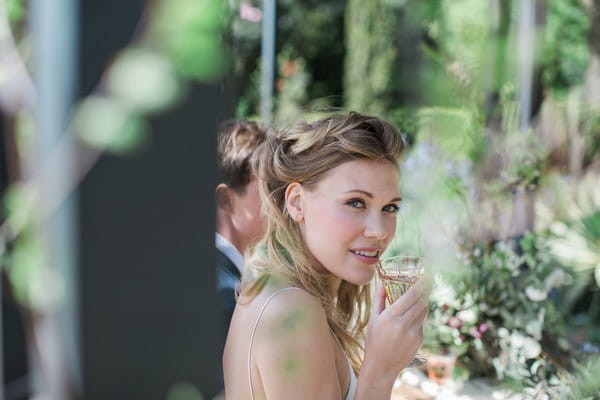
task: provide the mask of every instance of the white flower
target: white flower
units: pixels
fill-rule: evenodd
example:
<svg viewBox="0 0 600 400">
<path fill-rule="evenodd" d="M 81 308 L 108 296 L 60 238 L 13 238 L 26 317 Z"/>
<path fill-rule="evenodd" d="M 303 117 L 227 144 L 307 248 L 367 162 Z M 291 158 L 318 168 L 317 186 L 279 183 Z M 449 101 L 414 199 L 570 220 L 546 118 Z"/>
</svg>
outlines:
<svg viewBox="0 0 600 400">
<path fill-rule="evenodd" d="M 513 332 L 510 337 L 510 342 L 513 347 L 517 348 L 521 348 L 523 347 L 525 343 L 525 339 L 522 335 L 517 332 Z"/>
<path fill-rule="evenodd" d="M 457 313 L 457 317 L 461 319 L 463 321 L 468 324 L 473 324 L 478 321 L 477 320 L 477 316 L 475 312 L 469 309 L 467 310 L 463 310 Z"/>
<path fill-rule="evenodd" d="M 543 301 L 547 299 L 547 293 L 545 290 L 541 290 L 536 288 L 532 286 L 528 286 L 525 290 L 525 292 L 527 296 L 530 300 L 540 302 L 538 301 Z"/>
<path fill-rule="evenodd" d="M 527 333 L 538 339 L 541 338 L 542 328 L 542 322 L 541 324 L 539 320 L 532 320 L 527 323 L 526 328 Z"/>
<path fill-rule="evenodd" d="M 538 341 L 532 338 L 525 338 L 524 340 L 524 344 L 523 348 L 525 357 L 528 359 L 533 359 L 537 357 L 541 352 L 541 346 Z"/>
<path fill-rule="evenodd" d="M 550 275 L 546 277 L 545 282 L 546 289 L 549 290 L 552 288 L 557 287 L 563 285 L 567 285 L 571 284 L 573 280 L 570 274 L 566 273 L 564 270 L 559 268 L 553 271 Z"/>
<path fill-rule="evenodd" d="M 449 306 L 456 307 L 457 305 L 456 294 L 453 288 L 442 280 L 442 279 L 436 276 L 435 283 L 435 289 L 430 296 L 434 303 L 441 305 L 445 304 Z"/>
</svg>

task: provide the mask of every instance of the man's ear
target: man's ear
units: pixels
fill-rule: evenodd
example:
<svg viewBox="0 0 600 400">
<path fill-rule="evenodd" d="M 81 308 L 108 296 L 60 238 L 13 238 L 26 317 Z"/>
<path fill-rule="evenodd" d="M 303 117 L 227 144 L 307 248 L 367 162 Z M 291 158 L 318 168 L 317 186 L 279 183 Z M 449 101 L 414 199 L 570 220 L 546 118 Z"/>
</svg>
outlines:
<svg viewBox="0 0 600 400">
<path fill-rule="evenodd" d="M 303 205 L 305 193 L 301 183 L 297 182 L 291 182 L 287 187 L 285 193 L 285 198 L 286 208 L 288 213 L 295 222 L 299 222 L 303 220 L 304 216 L 304 212 Z"/>
<path fill-rule="evenodd" d="M 215 192 L 217 207 L 222 210 L 226 213 L 231 213 L 233 210 L 233 200 L 231 191 L 232 189 L 224 183 L 221 183 L 217 185 Z"/>
</svg>

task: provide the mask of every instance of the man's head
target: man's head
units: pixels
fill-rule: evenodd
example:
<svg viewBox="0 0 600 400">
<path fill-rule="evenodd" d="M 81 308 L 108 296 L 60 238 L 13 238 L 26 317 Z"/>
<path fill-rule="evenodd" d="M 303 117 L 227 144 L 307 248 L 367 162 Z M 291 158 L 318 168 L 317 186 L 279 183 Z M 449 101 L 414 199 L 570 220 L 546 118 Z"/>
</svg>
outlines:
<svg viewBox="0 0 600 400">
<path fill-rule="evenodd" d="M 228 121 L 223 124 L 218 135 L 218 156 L 220 176 L 220 182 L 216 188 L 217 214 L 217 231 L 235 246 L 242 253 L 255 244 L 262 236 L 266 228 L 265 220 L 260 211 L 260 202 L 256 180 L 251 169 L 251 160 L 257 147 L 264 141 L 266 134 L 266 128 L 256 122 L 244 120 L 240 121 Z"/>
</svg>

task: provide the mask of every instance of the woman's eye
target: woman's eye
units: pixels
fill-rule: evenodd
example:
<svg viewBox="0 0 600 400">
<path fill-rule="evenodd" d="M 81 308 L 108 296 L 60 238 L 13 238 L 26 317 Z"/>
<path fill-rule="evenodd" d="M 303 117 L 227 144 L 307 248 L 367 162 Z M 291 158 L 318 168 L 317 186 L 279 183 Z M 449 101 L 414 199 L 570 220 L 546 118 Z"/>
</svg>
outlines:
<svg viewBox="0 0 600 400">
<path fill-rule="evenodd" d="M 364 208 L 365 206 L 363 201 L 359 199 L 350 199 L 346 204 L 352 207 L 359 208 Z"/>
<path fill-rule="evenodd" d="M 386 212 L 397 214 L 399 211 L 399 206 L 394 204 L 391 204 L 386 206 L 382 209 Z"/>
</svg>

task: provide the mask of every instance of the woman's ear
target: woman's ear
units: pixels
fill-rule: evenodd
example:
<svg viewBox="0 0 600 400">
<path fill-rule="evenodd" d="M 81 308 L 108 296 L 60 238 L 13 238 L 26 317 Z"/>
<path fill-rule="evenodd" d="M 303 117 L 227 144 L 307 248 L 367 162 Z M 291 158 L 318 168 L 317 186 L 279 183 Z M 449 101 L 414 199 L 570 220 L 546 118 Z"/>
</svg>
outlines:
<svg viewBox="0 0 600 400">
<path fill-rule="evenodd" d="M 304 216 L 303 204 L 304 198 L 304 189 L 300 182 L 291 182 L 287 187 L 285 193 L 285 198 L 286 208 L 288 213 L 295 222 L 299 222 L 303 220 Z"/>
<path fill-rule="evenodd" d="M 226 213 L 231 213 L 233 210 L 233 199 L 231 194 L 231 190 L 225 183 L 221 183 L 217 185 L 215 192 L 217 207 L 222 210 Z"/>
</svg>

